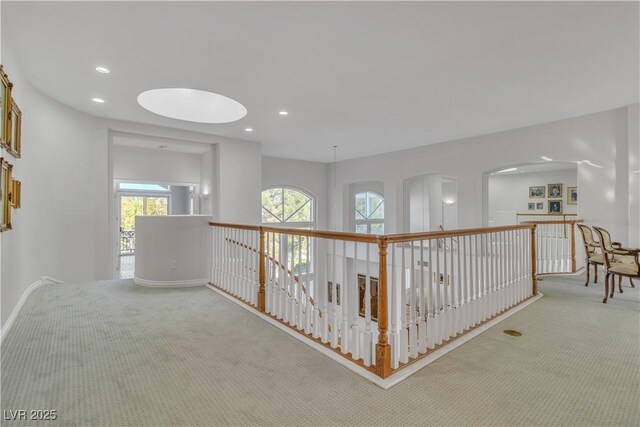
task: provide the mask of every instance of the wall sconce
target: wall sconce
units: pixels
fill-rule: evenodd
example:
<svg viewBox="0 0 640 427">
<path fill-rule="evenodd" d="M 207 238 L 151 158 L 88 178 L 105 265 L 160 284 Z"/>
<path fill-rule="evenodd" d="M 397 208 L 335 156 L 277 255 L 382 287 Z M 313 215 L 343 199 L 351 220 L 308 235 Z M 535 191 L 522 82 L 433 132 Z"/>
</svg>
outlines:
<svg viewBox="0 0 640 427">
<path fill-rule="evenodd" d="M 202 200 L 207 200 L 209 196 L 209 194 L 207 193 L 203 193 L 199 195 L 199 198 Z"/>
</svg>

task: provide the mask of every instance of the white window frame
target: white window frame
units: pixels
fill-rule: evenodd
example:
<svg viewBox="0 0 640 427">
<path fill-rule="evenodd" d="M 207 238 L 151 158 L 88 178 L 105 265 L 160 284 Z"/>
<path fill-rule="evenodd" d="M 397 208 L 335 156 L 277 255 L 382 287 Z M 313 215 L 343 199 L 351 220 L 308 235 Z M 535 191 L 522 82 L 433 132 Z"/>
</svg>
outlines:
<svg viewBox="0 0 640 427">
<path fill-rule="evenodd" d="M 358 225 L 366 225 L 366 234 L 373 234 L 375 234 L 371 232 L 371 226 L 375 224 L 382 224 L 383 229 L 381 234 L 384 234 L 385 212 L 384 213 L 385 204 L 385 200 L 384 195 L 377 191 L 368 189 L 362 189 L 354 194 L 353 199 L 353 206 L 352 217 L 354 221 L 354 231 L 357 233 L 365 234 L 357 231 Z M 367 193 L 373 194 L 379 197 L 382 201 L 381 204 L 370 214 L 372 214 L 382 207 L 382 218 L 378 218 L 372 219 L 373 218 L 358 219 L 358 213 L 363 216 L 362 213 L 357 210 L 356 203 L 355 202 L 359 194 L 365 194 Z"/>
</svg>

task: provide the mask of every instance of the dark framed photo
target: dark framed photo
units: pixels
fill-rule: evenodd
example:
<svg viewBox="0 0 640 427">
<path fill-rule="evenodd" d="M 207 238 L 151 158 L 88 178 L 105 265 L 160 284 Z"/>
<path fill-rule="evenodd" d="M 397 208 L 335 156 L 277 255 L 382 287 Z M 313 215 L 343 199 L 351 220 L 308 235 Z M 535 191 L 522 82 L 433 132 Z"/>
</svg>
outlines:
<svg viewBox="0 0 640 427">
<path fill-rule="evenodd" d="M 562 198 L 563 194 L 563 184 L 548 184 L 548 198 Z"/>
<path fill-rule="evenodd" d="M 11 210 L 13 186 L 12 181 L 12 165 L 7 162 L 4 158 L 0 158 L 1 169 L 0 178 L 0 212 L 0 232 L 12 229 L 11 220 Z"/>
<path fill-rule="evenodd" d="M 529 189 L 529 198 L 545 198 L 545 186 L 530 186 Z"/>
<path fill-rule="evenodd" d="M 536 210 L 543 210 L 544 208 L 544 202 L 537 202 L 536 205 Z"/>
<path fill-rule="evenodd" d="M 12 99 L 10 112 L 8 115 L 9 119 L 8 142 L 8 152 L 17 158 L 21 158 L 21 135 L 22 113 L 16 102 Z"/>
<path fill-rule="evenodd" d="M 333 284 L 332 282 L 328 282 L 328 302 L 331 303 L 333 302 Z M 340 306 L 340 284 L 336 282 L 336 296 L 337 296 L 336 300 L 336 304 Z"/>
<path fill-rule="evenodd" d="M 562 214 L 562 200 L 549 200 L 548 203 L 548 213 L 551 214 Z"/>
<path fill-rule="evenodd" d="M 529 203 L 528 204 L 528 210 L 535 210 L 535 206 L 536 204 L 531 202 Z"/>
<path fill-rule="evenodd" d="M 567 187 L 567 204 L 576 205 L 578 202 L 578 195 L 577 186 L 569 186 L 571 187 Z"/>
</svg>

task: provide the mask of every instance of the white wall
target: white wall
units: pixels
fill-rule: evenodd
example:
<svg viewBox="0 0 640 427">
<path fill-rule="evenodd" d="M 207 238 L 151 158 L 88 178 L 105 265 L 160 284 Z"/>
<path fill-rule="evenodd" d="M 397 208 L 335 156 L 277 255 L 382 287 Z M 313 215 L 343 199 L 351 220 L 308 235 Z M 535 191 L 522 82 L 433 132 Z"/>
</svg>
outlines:
<svg viewBox="0 0 640 427">
<path fill-rule="evenodd" d="M 7 156 L 14 165 L 15 177 L 22 181 L 22 207 L 14 211 L 13 230 L 2 234 L 2 275 L 0 287 L 1 318 L 3 325 L 14 306 L 27 287 L 41 276 L 45 275 L 69 281 L 81 281 L 100 277 L 106 272 L 100 261 L 106 257 L 108 197 L 106 127 L 99 125 L 99 120 L 62 105 L 32 89 L 24 78 L 14 55 L 3 43 L 3 63 L 14 85 L 14 96 L 23 113 L 22 130 L 22 159 L 16 160 Z"/>
<path fill-rule="evenodd" d="M 331 166 L 325 163 L 302 161 L 264 156 L 262 159 L 262 185 L 263 189 L 276 186 L 290 186 L 302 189 L 316 197 L 316 215 L 317 227 L 320 229 L 327 229 L 327 213 L 331 203 L 328 198 L 328 170 Z"/>
<path fill-rule="evenodd" d="M 488 196 L 489 206 L 489 225 L 503 225 L 500 220 L 506 212 L 511 213 L 510 217 L 515 218 L 516 213 L 544 214 L 548 213 L 548 192 L 547 184 L 563 183 L 563 193 L 562 197 L 563 207 L 563 213 L 577 213 L 577 205 L 567 205 L 567 187 L 577 185 L 577 168 L 530 173 L 502 174 L 489 176 Z M 529 186 L 545 186 L 545 199 L 529 199 Z M 528 203 L 537 203 L 543 202 L 543 210 L 528 210 Z M 578 198 L 582 193 L 578 187 Z M 496 212 L 502 213 L 496 216 Z"/>
<path fill-rule="evenodd" d="M 629 148 L 628 150 L 629 162 L 629 245 L 633 247 L 640 247 L 640 105 L 636 104 L 628 109 L 628 128 Z"/>
<path fill-rule="evenodd" d="M 201 167 L 199 154 L 194 154 L 118 145 L 113 144 L 113 173 L 114 179 L 162 183 L 184 183 L 199 184 L 201 178 L 200 171 Z"/>
<path fill-rule="evenodd" d="M 342 193 L 350 183 L 366 179 L 377 179 L 384 182 L 387 232 L 401 231 L 403 223 L 403 183 L 405 179 L 426 173 L 444 173 L 456 178 L 458 183 L 458 227 L 482 226 L 483 222 L 483 194 L 487 193 L 488 180 L 483 180 L 483 173 L 514 165 L 528 164 L 539 161 L 541 156 L 548 156 L 557 161 L 575 161 L 587 159 L 604 167 L 596 168 L 585 164 L 578 167 L 578 185 L 580 193 L 580 216 L 590 224 L 598 224 L 611 229 L 614 235 L 627 235 L 628 219 L 622 218 L 615 212 L 622 206 L 628 208 L 629 193 L 621 192 L 616 186 L 616 180 L 628 179 L 628 174 L 616 175 L 617 163 L 616 152 L 621 146 L 628 147 L 628 107 L 614 110 L 497 133 L 352 160 L 338 162 L 338 188 Z M 346 230 L 342 215 L 331 215 L 330 225 Z M 333 175 L 330 170 L 330 182 Z"/>
</svg>

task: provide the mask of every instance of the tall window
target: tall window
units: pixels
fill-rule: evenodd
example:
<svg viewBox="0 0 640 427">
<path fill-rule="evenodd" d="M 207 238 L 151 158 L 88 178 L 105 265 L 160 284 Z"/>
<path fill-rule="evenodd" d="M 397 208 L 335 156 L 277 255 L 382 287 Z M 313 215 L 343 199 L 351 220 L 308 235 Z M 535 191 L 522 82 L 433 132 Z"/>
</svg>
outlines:
<svg viewBox="0 0 640 427">
<path fill-rule="evenodd" d="M 382 195 L 376 192 L 370 191 L 366 191 L 355 194 L 355 229 L 356 233 L 384 234 L 384 199 Z"/>
<path fill-rule="evenodd" d="M 262 222 L 272 225 L 293 227 L 298 228 L 315 228 L 314 213 L 314 200 L 312 196 L 300 190 L 284 187 L 277 187 L 264 190 L 262 193 Z"/>
</svg>

